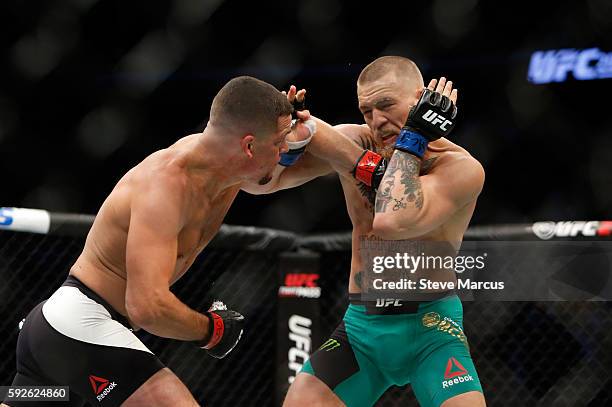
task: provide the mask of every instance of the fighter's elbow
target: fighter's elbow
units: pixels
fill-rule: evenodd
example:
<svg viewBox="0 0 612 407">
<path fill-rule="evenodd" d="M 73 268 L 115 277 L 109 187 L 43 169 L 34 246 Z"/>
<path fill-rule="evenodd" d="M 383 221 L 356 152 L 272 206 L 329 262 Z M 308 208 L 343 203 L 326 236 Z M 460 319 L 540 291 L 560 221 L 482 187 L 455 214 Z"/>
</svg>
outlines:
<svg viewBox="0 0 612 407">
<path fill-rule="evenodd" d="M 162 294 L 152 294 L 145 297 L 141 295 L 135 296 L 126 296 L 126 307 L 127 315 L 131 322 L 138 326 L 143 328 L 146 330 L 157 325 L 158 321 L 163 318 L 165 308 Z"/>
<path fill-rule="evenodd" d="M 391 216 L 385 213 L 380 213 L 375 216 L 373 222 L 372 233 L 377 236 L 385 240 L 396 240 L 404 238 L 407 232 L 407 228 Z"/>
<path fill-rule="evenodd" d="M 144 306 L 140 306 L 130 305 L 126 304 L 126 310 L 130 321 L 137 326 L 144 328 L 146 330 L 152 326 L 154 326 L 159 319 L 158 312 L 152 308 Z"/>
</svg>

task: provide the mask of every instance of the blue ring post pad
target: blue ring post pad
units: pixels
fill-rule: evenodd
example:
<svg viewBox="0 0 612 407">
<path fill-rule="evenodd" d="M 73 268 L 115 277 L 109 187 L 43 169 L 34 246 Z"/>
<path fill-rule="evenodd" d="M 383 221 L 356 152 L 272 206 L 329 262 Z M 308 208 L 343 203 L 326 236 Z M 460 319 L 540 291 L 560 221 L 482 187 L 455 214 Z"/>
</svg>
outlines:
<svg viewBox="0 0 612 407">
<path fill-rule="evenodd" d="M 426 150 L 427 145 L 428 141 L 425 137 L 420 134 L 410 130 L 404 126 L 401 130 L 395 143 L 395 148 L 412 154 L 420 158 L 422 158 Z"/>
</svg>

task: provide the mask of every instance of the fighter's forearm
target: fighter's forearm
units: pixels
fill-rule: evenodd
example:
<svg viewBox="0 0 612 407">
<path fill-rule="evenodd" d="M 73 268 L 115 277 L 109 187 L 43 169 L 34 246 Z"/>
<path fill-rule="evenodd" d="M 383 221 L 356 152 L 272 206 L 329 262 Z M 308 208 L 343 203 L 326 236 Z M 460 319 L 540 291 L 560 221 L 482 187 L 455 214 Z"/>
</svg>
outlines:
<svg viewBox="0 0 612 407">
<path fill-rule="evenodd" d="M 203 339 L 208 335 L 209 329 L 209 318 L 205 315 L 198 312 L 190 308 L 182 302 L 172 293 L 170 291 L 157 301 L 152 301 L 151 305 L 152 309 L 146 312 L 146 317 L 137 319 L 135 322 L 148 332 L 157 336 L 186 341 L 198 341 Z"/>
<path fill-rule="evenodd" d="M 387 239 L 407 238 L 405 230 L 416 223 L 424 204 L 424 195 L 420 179 L 421 159 L 409 153 L 395 149 L 376 195 L 374 225 L 375 232 Z"/>
<path fill-rule="evenodd" d="M 389 162 L 388 167 L 377 191 L 375 209 L 375 213 L 384 213 L 401 209 L 406 209 L 409 203 L 415 209 L 421 209 L 423 205 L 423 193 L 419 177 L 421 166 L 421 160 L 417 157 L 409 153 L 398 150 L 395 150 Z M 395 184 L 403 186 L 403 193 L 399 193 L 398 189 Z"/>
<path fill-rule="evenodd" d="M 326 161 L 339 173 L 348 173 L 352 172 L 357 161 L 363 153 L 363 149 L 347 137 L 327 123 L 317 118 L 313 118 L 317 121 L 317 131 L 313 139 L 308 147 L 308 151 L 314 155 Z"/>
</svg>

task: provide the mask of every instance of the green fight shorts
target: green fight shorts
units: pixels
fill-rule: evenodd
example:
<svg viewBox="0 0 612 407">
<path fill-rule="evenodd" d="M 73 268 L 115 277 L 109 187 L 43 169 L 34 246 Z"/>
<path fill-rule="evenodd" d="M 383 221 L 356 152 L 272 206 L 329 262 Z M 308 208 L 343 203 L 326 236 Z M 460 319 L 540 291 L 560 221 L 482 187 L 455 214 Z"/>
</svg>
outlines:
<svg viewBox="0 0 612 407">
<path fill-rule="evenodd" d="M 434 301 L 417 303 L 398 300 L 379 300 L 375 302 L 361 302 L 351 295 L 350 304 L 342 321 L 328 340 L 316 351 L 304 365 L 302 372 L 314 375 L 322 381 L 349 407 L 372 406 L 391 385 L 403 386 L 410 383 L 421 407 L 437 407 L 451 397 L 470 391 L 483 391 L 470 354 L 467 339 L 463 331 L 463 309 L 460 299 L 453 294 Z"/>
</svg>

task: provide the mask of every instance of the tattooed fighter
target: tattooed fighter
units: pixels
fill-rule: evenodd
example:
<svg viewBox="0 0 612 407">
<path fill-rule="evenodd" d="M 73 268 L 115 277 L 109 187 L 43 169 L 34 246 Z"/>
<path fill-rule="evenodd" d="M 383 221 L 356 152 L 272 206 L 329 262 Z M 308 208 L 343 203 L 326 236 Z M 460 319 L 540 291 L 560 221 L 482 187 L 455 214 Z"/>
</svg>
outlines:
<svg viewBox="0 0 612 407">
<path fill-rule="evenodd" d="M 485 401 L 477 374 L 469 352 L 462 322 L 463 312 L 460 299 L 451 292 L 438 292 L 430 302 L 396 302 L 381 307 L 374 303 L 361 301 L 361 261 L 358 242 L 364 235 L 389 240 L 409 240 L 449 242 L 458 246 L 469 223 L 484 181 L 484 172 L 481 164 L 465 150 L 444 137 L 452 128 L 456 111 L 457 90 L 444 78 L 431 81 L 425 90 L 421 72 L 411 60 L 400 57 L 381 57 L 365 67 L 356 83 L 359 106 L 366 125 L 340 125 L 332 128 L 319 122 L 318 133 L 338 131 L 366 150 L 361 156 L 353 174 L 339 172 L 348 210 L 353 226 L 353 248 L 349 292 L 350 304 L 342 321 L 327 341 L 314 353 L 293 382 L 285 400 L 284 406 L 371 406 L 390 386 L 410 384 L 421 406 L 485 406 Z M 338 134 L 334 146 L 313 142 L 302 158 L 284 170 L 279 170 L 265 192 L 292 187 L 337 169 L 318 157 L 318 149 L 345 149 L 346 138 Z M 386 173 L 381 155 L 388 160 Z M 441 116 L 439 120 L 432 120 L 432 113 Z"/>
</svg>

